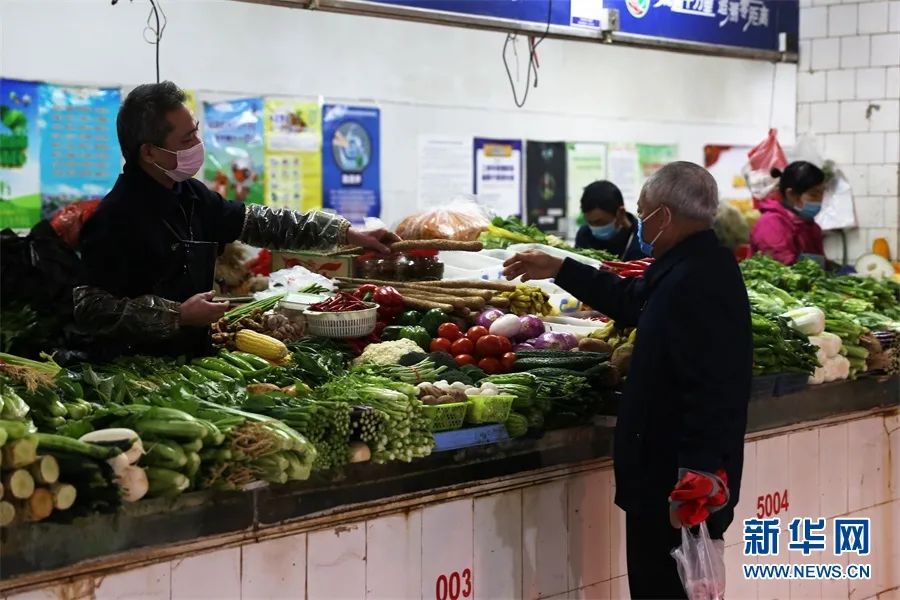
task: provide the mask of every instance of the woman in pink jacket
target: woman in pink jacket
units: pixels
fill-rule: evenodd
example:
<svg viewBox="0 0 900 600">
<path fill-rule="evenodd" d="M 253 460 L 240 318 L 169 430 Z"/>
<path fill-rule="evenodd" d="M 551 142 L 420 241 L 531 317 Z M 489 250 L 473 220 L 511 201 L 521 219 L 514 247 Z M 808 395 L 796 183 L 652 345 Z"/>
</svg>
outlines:
<svg viewBox="0 0 900 600">
<path fill-rule="evenodd" d="M 804 161 L 797 161 L 788 165 L 783 172 L 773 168 L 771 173 L 778 181 L 779 192 L 774 193 L 760 204 L 761 216 L 754 226 L 750 237 L 751 247 L 754 252 L 761 252 L 785 264 L 793 264 L 804 254 L 824 256 L 822 231 L 813 219 L 820 211 L 825 190 L 825 174 L 819 167 Z"/>
</svg>

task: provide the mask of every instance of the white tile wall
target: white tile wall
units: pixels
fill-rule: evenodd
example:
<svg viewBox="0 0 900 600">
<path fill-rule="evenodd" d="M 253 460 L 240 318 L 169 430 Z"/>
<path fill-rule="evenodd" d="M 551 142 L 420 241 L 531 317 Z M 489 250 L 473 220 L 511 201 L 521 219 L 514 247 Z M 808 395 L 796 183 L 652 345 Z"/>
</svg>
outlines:
<svg viewBox="0 0 900 600">
<path fill-rule="evenodd" d="M 852 513 L 887 501 L 889 494 L 887 478 L 888 465 L 888 447 L 883 418 L 873 417 L 848 423 L 848 511 Z"/>
<path fill-rule="evenodd" d="M 241 550 L 241 600 L 294 599 L 304 598 L 306 585 L 306 548 L 307 538 L 305 534 L 301 534 L 243 546 Z"/>
<path fill-rule="evenodd" d="M 861 99 L 880 99 L 885 97 L 885 85 L 886 69 L 879 67 L 877 68 L 869 68 L 856 70 L 856 98 Z"/>
<path fill-rule="evenodd" d="M 626 523 L 625 512 L 613 503 L 610 509 L 610 533 L 611 555 L 611 577 L 616 578 L 627 574 L 626 536 L 625 531 Z"/>
<path fill-rule="evenodd" d="M 627 576 L 623 576 L 611 580 L 611 598 L 616 599 L 625 599 L 630 597 L 629 587 L 628 583 Z"/>
<path fill-rule="evenodd" d="M 888 67 L 886 70 L 886 74 L 885 78 L 886 82 L 885 93 L 885 98 L 900 98 L 900 66 L 896 67 Z"/>
<path fill-rule="evenodd" d="M 867 114 L 869 102 L 851 101 L 853 102 L 842 102 L 840 105 L 840 131 L 845 132 L 864 132 L 869 130 L 869 121 Z"/>
<path fill-rule="evenodd" d="M 879 33 L 888 31 L 888 1 L 882 2 L 865 2 L 858 5 L 859 9 L 858 20 L 858 30 L 860 34 L 871 33 Z"/>
<path fill-rule="evenodd" d="M 897 179 L 898 171 L 898 165 L 875 165 L 868 167 L 869 187 L 869 193 L 873 195 L 896 196 L 898 192 L 898 183 Z"/>
<path fill-rule="evenodd" d="M 864 193 L 859 185 L 859 178 L 865 179 L 866 171 L 864 167 L 861 172 L 857 170 L 858 176 L 857 178 L 852 177 L 854 156 L 854 139 L 853 134 L 847 133 L 840 134 L 832 134 L 824 136 L 824 152 L 827 157 L 841 165 L 844 172 L 849 178 L 854 193 Z M 818 133 L 813 126 L 812 131 Z"/>
<path fill-rule="evenodd" d="M 373 520 L 366 522 L 366 600 L 374 599 L 413 598 L 418 596 L 421 588 L 422 536 L 422 511 L 418 510 Z"/>
<path fill-rule="evenodd" d="M 900 162 L 900 132 L 890 132 L 885 134 L 885 163 L 896 163 Z"/>
<path fill-rule="evenodd" d="M 801 11 L 800 16 L 800 36 L 807 39 L 811 38 L 824 37 L 828 35 L 828 7 L 816 7 Z"/>
<path fill-rule="evenodd" d="M 490 600 L 496 598 L 522 598 L 522 491 L 515 491 L 499 495 L 474 499 L 474 553 L 473 570 L 475 578 L 475 599 Z"/>
<path fill-rule="evenodd" d="M 812 130 L 818 133 L 829 133 L 839 131 L 840 117 L 840 104 L 836 102 L 823 102 L 811 104 L 811 124 Z"/>
<path fill-rule="evenodd" d="M 889 442 L 891 462 L 891 498 L 896 501 L 900 500 L 900 415 L 896 415 L 886 419 L 886 428 L 889 433 Z M 900 513 L 895 512 L 893 516 L 895 521 L 896 527 L 900 528 Z M 895 501 L 895 508 L 900 508 L 900 506 Z M 896 537 L 900 540 L 900 535 Z"/>
<path fill-rule="evenodd" d="M 839 67 L 841 63 L 841 46 L 840 39 L 821 38 L 812 40 L 812 52 L 811 67 L 815 70 L 833 69 Z"/>
<path fill-rule="evenodd" d="M 885 158 L 885 139 L 883 133 L 859 133 L 855 135 L 855 142 L 854 159 L 856 163 L 869 164 L 880 164 L 884 162 Z"/>
<path fill-rule="evenodd" d="M 531 487 L 523 491 L 523 597 L 528 598 L 548 597 L 565 592 L 568 588 L 568 544 L 566 483 L 560 481 Z"/>
<path fill-rule="evenodd" d="M 742 544 L 742 529 L 744 520 L 757 517 L 756 500 L 760 493 L 758 484 L 757 449 L 757 442 L 745 443 L 744 452 L 744 463 L 742 475 L 741 490 L 739 502 L 735 509 L 734 523 L 725 536 L 726 546 Z"/>
<path fill-rule="evenodd" d="M 472 568 L 473 552 L 473 499 L 464 499 L 427 507 L 422 511 L 422 566 L 421 591 L 423 599 L 435 596 L 436 584 L 441 575 L 448 577 L 455 572 L 463 574 L 464 570 Z M 478 574 L 473 572 L 476 588 Z"/>
<path fill-rule="evenodd" d="M 863 67 L 870 65 L 870 36 L 854 36 L 848 37 L 840 38 L 840 64 L 841 68 Z M 835 68 L 835 65 L 822 68 Z M 832 39 L 827 40 L 832 42 Z"/>
<path fill-rule="evenodd" d="M 881 197 L 858 197 L 855 199 L 857 220 L 859 226 L 865 228 L 870 228 L 881 227 L 884 222 L 884 203 Z"/>
<path fill-rule="evenodd" d="M 789 501 L 790 507 L 787 515 L 783 515 L 783 520 L 799 516 L 815 516 L 820 515 L 819 478 L 818 467 L 819 455 L 819 433 L 817 429 L 803 431 L 788 435 L 789 455 Z"/>
<path fill-rule="evenodd" d="M 891 0 L 889 10 L 888 27 L 889 31 L 900 31 L 900 0 Z"/>
<path fill-rule="evenodd" d="M 857 25 L 858 9 L 856 5 L 836 5 L 828 8 L 828 37 L 834 37 L 852 35 L 857 34 Z"/>
<path fill-rule="evenodd" d="M 856 96 L 855 91 L 856 71 L 852 69 L 839 69 L 841 70 L 827 71 L 826 86 L 826 97 L 828 101 L 845 100 L 853 100 Z"/>
<path fill-rule="evenodd" d="M 871 39 L 871 65 L 895 66 L 898 62 L 898 56 L 900 56 L 900 33 L 890 33 L 886 34 L 873 35 Z"/>
<path fill-rule="evenodd" d="M 611 471 L 598 472 L 595 471 L 569 480 L 568 489 L 569 569 L 568 588 L 580 588 L 611 579 L 611 554 L 609 529 L 611 497 Z"/>
<path fill-rule="evenodd" d="M 798 74 L 798 99 L 803 102 L 818 102 L 826 100 L 826 72 L 802 72 Z"/>
<path fill-rule="evenodd" d="M 171 563 L 171 600 L 192 600 L 207 599 L 216 600 L 239 599 L 241 587 L 241 548 L 229 548 L 222 550 L 188 557 Z"/>
<path fill-rule="evenodd" d="M 872 131 L 897 131 L 900 127 L 900 100 L 892 100 L 884 99 L 873 103 L 877 104 L 879 108 L 871 112 L 870 125 Z"/>
<path fill-rule="evenodd" d="M 847 512 L 848 493 L 847 491 L 849 476 L 847 448 L 848 444 L 846 423 L 819 429 L 819 482 L 821 515 L 830 518 Z"/>
<path fill-rule="evenodd" d="M 309 533 L 307 541 L 307 588 L 308 600 L 320 600 L 336 598 L 365 598 L 366 590 L 366 528 L 364 523 L 353 523 L 330 529 Z"/>
<path fill-rule="evenodd" d="M 99 583 L 94 597 L 98 600 L 128 600 L 164 598 L 169 598 L 171 593 L 171 567 L 169 563 L 161 563 L 150 566 L 105 576 Z"/>
</svg>

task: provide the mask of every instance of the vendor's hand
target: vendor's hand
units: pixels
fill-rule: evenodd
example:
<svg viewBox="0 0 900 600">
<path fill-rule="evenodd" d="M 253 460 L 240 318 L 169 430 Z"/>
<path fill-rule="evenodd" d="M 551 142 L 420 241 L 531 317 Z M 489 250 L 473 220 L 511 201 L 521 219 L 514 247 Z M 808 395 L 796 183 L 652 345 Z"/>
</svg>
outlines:
<svg viewBox="0 0 900 600">
<path fill-rule="evenodd" d="M 516 254 L 504 262 L 504 269 L 503 273 L 506 278 L 511 280 L 522 275 L 522 281 L 549 279 L 556 277 L 563 264 L 563 260 L 539 251 L 526 251 Z"/>
<path fill-rule="evenodd" d="M 375 251 L 382 254 L 389 254 L 390 250 L 387 245 L 402 240 L 399 236 L 389 230 L 382 228 L 371 230 L 359 230 L 351 227 L 347 233 L 347 240 L 348 244 L 361 247 Z"/>
<path fill-rule="evenodd" d="M 229 304 L 224 302 L 212 302 L 215 293 L 211 291 L 193 295 L 180 305 L 180 325 L 185 326 L 201 327 L 212 324 L 222 318 L 229 308 Z"/>
</svg>

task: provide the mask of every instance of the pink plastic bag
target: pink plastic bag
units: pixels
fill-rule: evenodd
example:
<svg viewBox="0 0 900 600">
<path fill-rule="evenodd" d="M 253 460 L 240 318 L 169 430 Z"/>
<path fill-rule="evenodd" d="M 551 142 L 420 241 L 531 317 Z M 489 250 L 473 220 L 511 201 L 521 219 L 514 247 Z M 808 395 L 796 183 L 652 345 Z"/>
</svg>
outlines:
<svg viewBox="0 0 900 600">
<path fill-rule="evenodd" d="M 748 153 L 749 163 L 741 170 L 754 199 L 760 201 L 775 193 L 777 189 L 777 180 L 770 175 L 771 168 L 783 169 L 788 163 L 784 153 L 777 139 L 777 130 L 770 129 L 765 140 L 753 148 Z"/>
<path fill-rule="evenodd" d="M 682 545 L 672 550 L 671 554 L 676 562 L 679 575 L 689 600 L 724 600 L 725 589 L 724 541 L 719 540 L 711 540 L 705 522 L 700 524 L 698 534 L 694 535 L 689 528 L 682 528 Z"/>
</svg>

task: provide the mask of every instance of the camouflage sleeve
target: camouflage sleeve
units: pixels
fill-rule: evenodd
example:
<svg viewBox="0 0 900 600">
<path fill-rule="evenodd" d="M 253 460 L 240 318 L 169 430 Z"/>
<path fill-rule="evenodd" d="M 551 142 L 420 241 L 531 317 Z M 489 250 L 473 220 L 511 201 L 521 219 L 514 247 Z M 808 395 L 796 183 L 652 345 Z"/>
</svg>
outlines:
<svg viewBox="0 0 900 600">
<path fill-rule="evenodd" d="M 144 341 L 149 340 L 164 340 L 174 337 L 179 330 L 179 303 L 164 299 L 158 296 L 145 295 L 134 298 L 119 298 L 97 287 L 81 286 L 74 289 L 74 317 L 79 328 L 88 333 L 100 336 L 110 336 L 119 338 L 130 337 Z"/>
<path fill-rule="evenodd" d="M 299 212 L 286 209 L 274 209 L 258 205 L 247 205 L 243 230 L 239 240 L 250 245 L 277 250 L 325 249 L 346 244 L 350 222 L 341 217 L 320 211 Z"/>
</svg>

